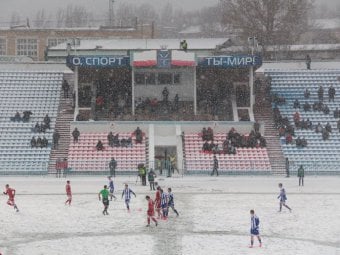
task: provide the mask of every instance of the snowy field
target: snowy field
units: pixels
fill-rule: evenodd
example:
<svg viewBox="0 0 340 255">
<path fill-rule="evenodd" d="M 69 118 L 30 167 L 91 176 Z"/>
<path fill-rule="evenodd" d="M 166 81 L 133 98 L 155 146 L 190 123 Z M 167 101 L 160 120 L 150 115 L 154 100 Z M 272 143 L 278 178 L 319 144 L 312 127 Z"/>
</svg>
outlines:
<svg viewBox="0 0 340 255">
<path fill-rule="evenodd" d="M 117 201 L 111 202 L 108 216 L 102 216 L 102 204 L 98 200 L 97 193 L 107 181 L 104 177 L 70 177 L 73 193 L 73 205 L 69 207 L 64 205 L 66 198 L 64 193 L 65 179 L 57 179 L 50 177 L 0 177 L 0 188 L 8 183 L 17 190 L 16 202 L 21 212 L 17 213 L 12 208 L 6 205 L 7 196 L 0 196 L 0 254 L 5 255 L 98 255 L 104 254 L 127 255 L 169 255 L 222 255 L 226 254 L 237 255 L 273 255 L 277 254 L 294 255 L 340 255 L 340 177 L 305 177 L 305 187 L 298 187 L 297 178 L 263 177 L 192 177 L 165 179 L 157 180 L 162 187 L 172 187 L 175 195 L 175 203 L 180 215 L 177 219 L 172 211 L 167 222 L 161 221 L 158 227 L 146 228 L 146 206 L 145 195 L 150 194 L 154 197 L 154 193 L 136 183 L 136 177 L 118 177 L 115 181 Z M 250 209 L 254 209 L 260 218 L 260 228 L 264 248 L 259 248 L 256 240 L 254 249 L 249 249 Z M 287 204 L 293 208 L 292 214 L 283 209 L 283 213 L 278 213 L 278 202 L 277 197 L 279 190 L 277 185 L 281 181 L 287 191 L 288 200 Z M 120 196 L 124 183 L 128 183 L 137 194 L 137 198 L 132 198 L 131 213 L 127 213 L 123 201 Z"/>
</svg>

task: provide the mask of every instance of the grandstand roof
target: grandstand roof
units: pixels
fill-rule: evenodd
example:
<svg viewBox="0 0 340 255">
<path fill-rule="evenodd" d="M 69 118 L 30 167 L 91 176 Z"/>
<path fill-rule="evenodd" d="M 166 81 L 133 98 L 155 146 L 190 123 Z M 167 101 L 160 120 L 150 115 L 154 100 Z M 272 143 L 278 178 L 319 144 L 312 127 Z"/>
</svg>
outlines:
<svg viewBox="0 0 340 255">
<path fill-rule="evenodd" d="M 306 63 L 303 61 L 297 62 L 299 61 L 294 61 L 296 62 L 265 62 L 260 68 L 256 70 L 256 73 L 262 73 L 268 70 L 280 70 L 287 71 L 292 70 L 290 71 L 299 70 L 306 70 Z M 331 62 L 312 62 L 311 66 L 312 70 L 310 71 L 325 70 L 336 70 L 340 71 L 340 61 L 337 62 L 335 61 Z"/>
<path fill-rule="evenodd" d="M 66 64 L 46 63 L 39 63 L 35 62 L 31 63 L 1 63 L 0 61 L 0 71 L 4 72 L 5 71 L 24 71 L 29 72 L 33 71 L 40 72 L 38 71 L 45 72 L 55 72 L 68 73 L 72 73 L 74 72 L 65 65 Z"/>
<path fill-rule="evenodd" d="M 77 50 L 96 50 L 94 49 L 103 50 L 154 50 L 161 49 L 165 47 L 168 49 L 179 49 L 181 39 L 101 39 L 97 40 L 81 40 L 80 45 L 76 46 Z M 224 44 L 231 39 L 225 38 L 201 38 L 199 39 L 186 39 L 188 45 L 188 49 L 193 50 L 205 50 L 207 49 L 212 50 L 216 48 L 216 46 Z M 63 43 L 51 48 L 50 50 L 66 50 L 66 43 Z"/>
</svg>

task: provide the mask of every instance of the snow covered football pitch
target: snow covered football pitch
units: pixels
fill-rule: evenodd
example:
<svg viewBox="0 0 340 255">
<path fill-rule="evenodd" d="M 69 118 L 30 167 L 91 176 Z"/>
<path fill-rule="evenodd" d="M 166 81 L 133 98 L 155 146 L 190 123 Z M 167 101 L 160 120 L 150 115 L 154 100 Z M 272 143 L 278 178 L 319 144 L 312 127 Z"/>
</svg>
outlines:
<svg viewBox="0 0 340 255">
<path fill-rule="evenodd" d="M 20 212 L 15 214 L 14 209 L 6 205 L 7 196 L 0 196 L 0 254 L 5 255 L 99 255 L 104 254 L 145 255 L 177 254 L 194 255 L 218 255 L 222 254 L 243 255 L 247 254 L 270 255 L 280 254 L 291 255 L 340 255 L 340 177 L 305 177 L 305 187 L 298 187 L 296 177 L 289 178 L 277 177 L 191 177 L 164 179 L 157 180 L 162 187 L 172 187 L 175 195 L 175 204 L 180 215 L 177 219 L 172 211 L 167 222 L 161 221 L 158 227 L 146 228 L 146 206 L 145 195 L 151 194 L 148 188 L 135 183 L 136 177 L 118 177 L 115 181 L 117 201 L 111 202 L 108 216 L 102 216 L 102 205 L 98 200 L 97 193 L 107 181 L 105 177 L 70 177 L 73 193 L 73 203 L 71 207 L 63 205 L 66 198 L 64 193 L 65 179 L 58 179 L 50 177 L 0 177 L 0 184 L 1 189 L 7 182 L 18 191 L 16 199 Z M 250 209 L 254 209 L 260 218 L 260 227 L 264 248 L 258 248 L 256 240 L 254 249 L 249 249 Z M 281 181 L 287 191 L 288 200 L 287 204 L 293 208 L 292 214 L 283 208 L 283 213 L 278 213 L 278 202 L 277 197 L 279 190 L 277 185 Z M 132 198 L 131 213 L 127 213 L 123 201 L 120 196 L 124 183 L 128 183 L 137 194 L 137 198 Z"/>
</svg>

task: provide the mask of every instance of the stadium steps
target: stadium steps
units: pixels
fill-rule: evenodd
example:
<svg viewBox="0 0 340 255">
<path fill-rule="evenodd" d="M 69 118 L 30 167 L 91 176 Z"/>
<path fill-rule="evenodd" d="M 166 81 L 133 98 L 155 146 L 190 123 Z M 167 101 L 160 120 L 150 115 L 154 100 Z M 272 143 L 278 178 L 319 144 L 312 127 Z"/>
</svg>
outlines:
<svg viewBox="0 0 340 255">
<path fill-rule="evenodd" d="M 145 161 L 146 169 L 150 169 L 149 154 L 149 139 L 147 136 L 145 139 L 145 157 L 146 157 Z"/>
<path fill-rule="evenodd" d="M 278 132 L 274 125 L 273 116 L 270 103 L 267 103 L 258 108 L 254 112 L 255 120 L 261 123 L 264 123 L 264 135 L 266 139 L 267 143 L 267 147 L 269 158 L 271 165 L 272 174 L 279 175 L 285 175 L 285 158 L 282 151 L 278 134 Z"/>
<path fill-rule="evenodd" d="M 57 149 L 52 149 L 50 157 L 49 165 L 48 170 L 49 173 L 56 173 L 56 161 L 61 160 L 68 157 L 68 152 L 70 140 L 70 124 L 74 119 L 74 110 L 72 106 L 72 92 L 69 93 L 69 98 L 64 99 L 64 93 L 62 92 L 61 94 L 59 112 L 56 122 L 56 129 L 60 133 L 59 145 Z M 71 86 L 70 91 L 73 91 L 73 88 Z M 70 84 L 74 84 L 71 81 Z"/>
</svg>

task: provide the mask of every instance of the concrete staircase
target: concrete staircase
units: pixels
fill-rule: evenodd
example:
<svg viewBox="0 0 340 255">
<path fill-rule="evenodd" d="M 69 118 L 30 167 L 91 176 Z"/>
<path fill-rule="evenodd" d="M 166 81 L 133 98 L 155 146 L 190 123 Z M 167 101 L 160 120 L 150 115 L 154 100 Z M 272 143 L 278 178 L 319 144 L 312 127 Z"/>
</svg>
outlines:
<svg viewBox="0 0 340 255">
<path fill-rule="evenodd" d="M 280 144 L 280 140 L 278 135 L 278 131 L 274 125 L 272 110 L 270 103 L 267 102 L 254 108 L 254 114 L 255 120 L 264 125 L 264 135 L 266 139 L 267 143 L 267 148 L 272 170 L 272 174 L 277 175 L 285 175 L 285 158 Z"/>
<path fill-rule="evenodd" d="M 63 90 L 61 94 L 60 102 L 57 119 L 56 120 L 56 125 L 55 129 L 60 133 L 59 145 L 57 149 L 52 149 L 50 156 L 48 171 L 50 173 L 56 173 L 56 160 L 62 160 L 68 157 L 68 151 L 70 140 L 70 122 L 74 120 L 74 110 L 72 105 L 72 101 L 73 81 L 64 77 L 69 81 L 70 87 L 69 98 L 64 98 Z"/>
</svg>

